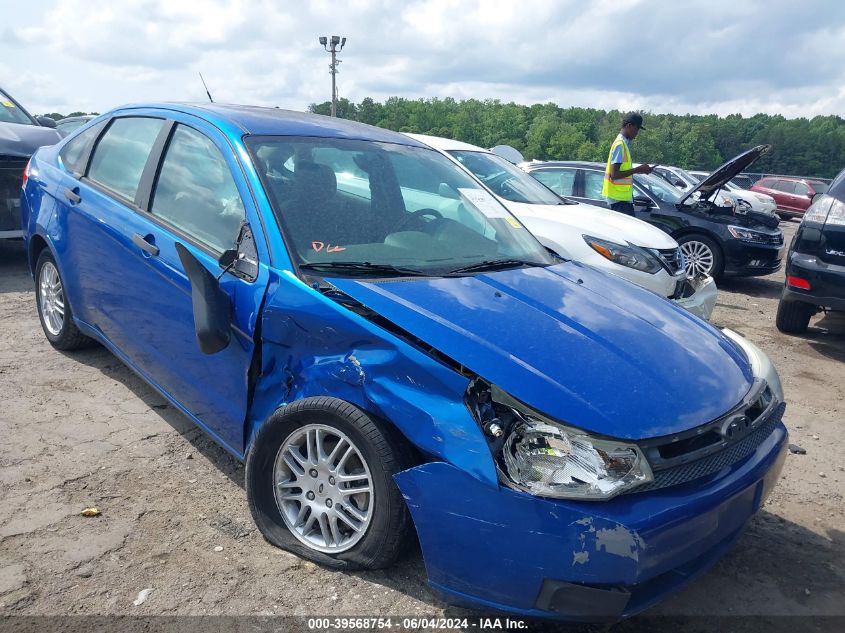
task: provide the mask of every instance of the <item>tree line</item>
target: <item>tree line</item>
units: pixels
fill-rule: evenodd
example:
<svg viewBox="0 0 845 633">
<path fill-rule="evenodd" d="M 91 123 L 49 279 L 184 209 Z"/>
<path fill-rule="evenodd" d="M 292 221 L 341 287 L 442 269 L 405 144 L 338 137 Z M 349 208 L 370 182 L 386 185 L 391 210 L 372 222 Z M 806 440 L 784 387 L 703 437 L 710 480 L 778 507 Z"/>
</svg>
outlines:
<svg viewBox="0 0 845 633">
<path fill-rule="evenodd" d="M 342 97 L 337 104 L 337 116 L 397 131 L 419 133 L 451 138 L 488 148 L 500 144 L 512 145 L 528 159 L 605 161 L 612 141 L 620 127 L 622 112 L 578 107 L 562 108 L 553 103 L 526 105 L 503 103 L 499 100 L 411 99 L 392 97 L 381 103 L 368 97 L 356 104 Z M 833 178 L 845 165 L 845 119 L 835 115 L 788 119 L 780 115 L 757 114 L 750 117 L 734 114 L 723 117 L 715 115 L 681 115 L 644 113 L 644 131 L 636 138 L 634 156 L 637 161 L 673 165 L 695 170 L 711 170 L 743 151 L 759 144 L 772 144 L 772 151 L 753 164 L 749 171 Z M 329 115 L 330 102 L 309 105 L 310 112 Z"/>
</svg>

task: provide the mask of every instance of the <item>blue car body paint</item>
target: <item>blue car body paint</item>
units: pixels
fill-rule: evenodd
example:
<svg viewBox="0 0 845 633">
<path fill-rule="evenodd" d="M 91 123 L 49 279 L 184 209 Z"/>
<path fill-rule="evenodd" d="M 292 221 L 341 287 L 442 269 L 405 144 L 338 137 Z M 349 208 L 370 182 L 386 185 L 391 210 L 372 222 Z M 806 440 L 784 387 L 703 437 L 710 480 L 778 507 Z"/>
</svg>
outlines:
<svg viewBox="0 0 845 633">
<path fill-rule="evenodd" d="M 661 298 L 624 281 L 570 261 L 546 268 L 521 268 L 454 278 L 404 278 L 400 281 L 326 277 L 327 289 L 314 287 L 297 276 L 282 233 L 244 140 L 245 136 L 279 135 L 355 139 L 420 146 L 404 135 L 340 120 L 275 110 L 209 105 L 154 104 L 118 109 L 88 123 L 55 146 L 37 151 L 21 201 L 27 250 L 45 243 L 56 259 L 78 327 L 107 346 L 232 454 L 243 459 L 262 423 L 278 408 L 309 396 L 327 395 L 342 399 L 394 425 L 418 449 L 425 462 L 395 476 L 413 516 L 432 586 L 458 602 L 530 615 L 579 618 L 579 613 L 541 608 L 549 581 L 629 593 L 620 616 L 631 615 L 676 589 L 720 557 L 764 500 L 782 465 L 786 436 L 782 422 L 752 454 L 708 477 L 664 489 L 626 494 L 602 502 L 548 500 L 502 486 L 485 435 L 464 401 L 469 384 L 477 375 L 552 418 L 603 436 L 635 441 L 682 432 L 720 417 L 744 398 L 754 379 L 748 359 L 722 333 Z M 211 139 L 227 160 L 255 237 L 259 272 L 248 282 L 223 274 L 221 286 L 232 297 L 232 336 L 228 347 L 215 355 L 200 355 L 194 336 L 189 282 L 174 251 L 179 241 L 209 270 L 218 270 L 214 256 L 165 229 L 148 214 L 114 198 L 63 167 L 59 153 L 80 134 L 103 121 L 122 116 L 149 116 L 193 127 Z M 152 237 L 161 252 L 154 261 L 130 246 L 133 233 Z M 83 203 L 70 206 L 62 191 L 76 187 Z M 379 317 L 368 319 L 361 306 Z"/>
</svg>

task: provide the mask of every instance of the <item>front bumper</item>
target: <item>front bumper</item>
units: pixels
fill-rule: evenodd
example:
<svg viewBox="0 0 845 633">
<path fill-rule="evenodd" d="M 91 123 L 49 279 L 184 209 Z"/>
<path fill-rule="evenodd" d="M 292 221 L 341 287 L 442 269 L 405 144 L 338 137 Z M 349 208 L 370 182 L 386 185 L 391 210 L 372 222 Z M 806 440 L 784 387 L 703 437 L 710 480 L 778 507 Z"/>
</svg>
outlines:
<svg viewBox="0 0 845 633">
<path fill-rule="evenodd" d="M 784 286 L 782 300 L 800 301 L 822 307 L 838 310 L 845 310 L 845 266 L 826 263 L 815 256 L 792 251 L 790 255 L 787 267 L 787 275 L 799 277 L 810 282 L 810 290 L 803 290 Z"/>
<path fill-rule="evenodd" d="M 452 602 L 475 608 L 501 610 L 529 616 L 588 621 L 623 618 L 639 612 L 672 593 L 713 564 L 732 545 L 750 518 L 758 511 L 777 480 L 786 454 L 787 431 L 779 420 L 771 433 L 744 459 L 708 477 L 657 490 L 622 495 L 605 502 L 583 502 L 546 499 L 502 487 L 494 488 L 445 462 L 428 463 L 397 474 L 395 478 L 412 513 L 423 552 L 430 584 Z"/>
<path fill-rule="evenodd" d="M 711 316 L 715 306 L 717 295 L 717 289 L 715 281 L 712 277 L 707 276 L 684 281 L 692 286 L 694 293 L 690 296 L 683 298 L 674 299 L 676 304 L 699 317 L 705 320 L 709 320 Z"/>
<path fill-rule="evenodd" d="M 735 239 L 728 239 L 723 242 L 725 254 L 725 274 L 740 276 L 760 276 L 770 274 L 777 271 L 781 268 L 782 261 L 787 249 L 786 244 L 776 245 L 770 245 L 758 244 Z"/>
</svg>

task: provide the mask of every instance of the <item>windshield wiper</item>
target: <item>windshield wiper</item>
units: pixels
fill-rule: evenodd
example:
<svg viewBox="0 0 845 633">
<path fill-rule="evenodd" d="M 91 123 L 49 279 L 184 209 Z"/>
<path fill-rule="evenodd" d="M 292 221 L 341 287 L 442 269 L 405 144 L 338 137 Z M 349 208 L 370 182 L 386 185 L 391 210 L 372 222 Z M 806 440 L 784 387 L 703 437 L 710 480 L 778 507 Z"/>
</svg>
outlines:
<svg viewBox="0 0 845 633">
<path fill-rule="evenodd" d="M 449 274 L 453 274 L 469 272 L 492 271 L 513 268 L 520 266 L 544 267 L 548 264 L 518 259 L 497 259 L 495 260 L 486 260 L 465 266 L 449 271 Z"/>
<path fill-rule="evenodd" d="M 330 262 L 321 262 L 305 263 L 300 265 L 300 269 L 309 270 L 322 273 L 329 272 L 369 273 L 386 274 L 397 276 L 431 276 L 430 274 L 416 269 L 399 267 L 388 264 L 383 264 L 367 262 L 343 261 L 332 261 Z"/>
</svg>

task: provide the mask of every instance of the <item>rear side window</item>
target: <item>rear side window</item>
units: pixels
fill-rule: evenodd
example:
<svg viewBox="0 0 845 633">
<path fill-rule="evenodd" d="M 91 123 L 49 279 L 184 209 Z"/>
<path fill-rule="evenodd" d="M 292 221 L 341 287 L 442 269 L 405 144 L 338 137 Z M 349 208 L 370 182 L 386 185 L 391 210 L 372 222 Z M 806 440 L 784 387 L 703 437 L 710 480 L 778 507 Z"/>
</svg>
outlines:
<svg viewBox="0 0 845 633">
<path fill-rule="evenodd" d="M 574 182 L 575 178 L 575 171 L 568 169 L 559 169 L 555 170 L 538 170 L 530 172 L 532 176 L 538 180 L 558 195 L 567 196 L 573 195 Z"/>
<path fill-rule="evenodd" d="M 164 123 L 161 119 L 137 117 L 117 118 L 111 125 L 97 144 L 93 154 L 88 172 L 88 178 L 127 199 L 134 200 L 149 153 Z"/>
<path fill-rule="evenodd" d="M 67 143 L 60 153 L 60 158 L 65 169 L 73 173 L 77 176 L 81 176 L 85 171 L 85 164 L 90 154 L 90 150 L 107 121 L 104 121 L 90 128 L 81 133 Z"/>
<path fill-rule="evenodd" d="M 776 180 L 773 188 L 787 193 L 793 193 L 795 188 L 795 183 L 792 181 Z"/>
<path fill-rule="evenodd" d="M 221 252 L 234 246 L 245 217 L 245 210 L 233 177 L 223 155 L 211 140 L 198 131 L 180 124 L 175 129 L 167 148 L 153 196 L 150 212 L 186 234 L 217 251 Z"/>
</svg>

